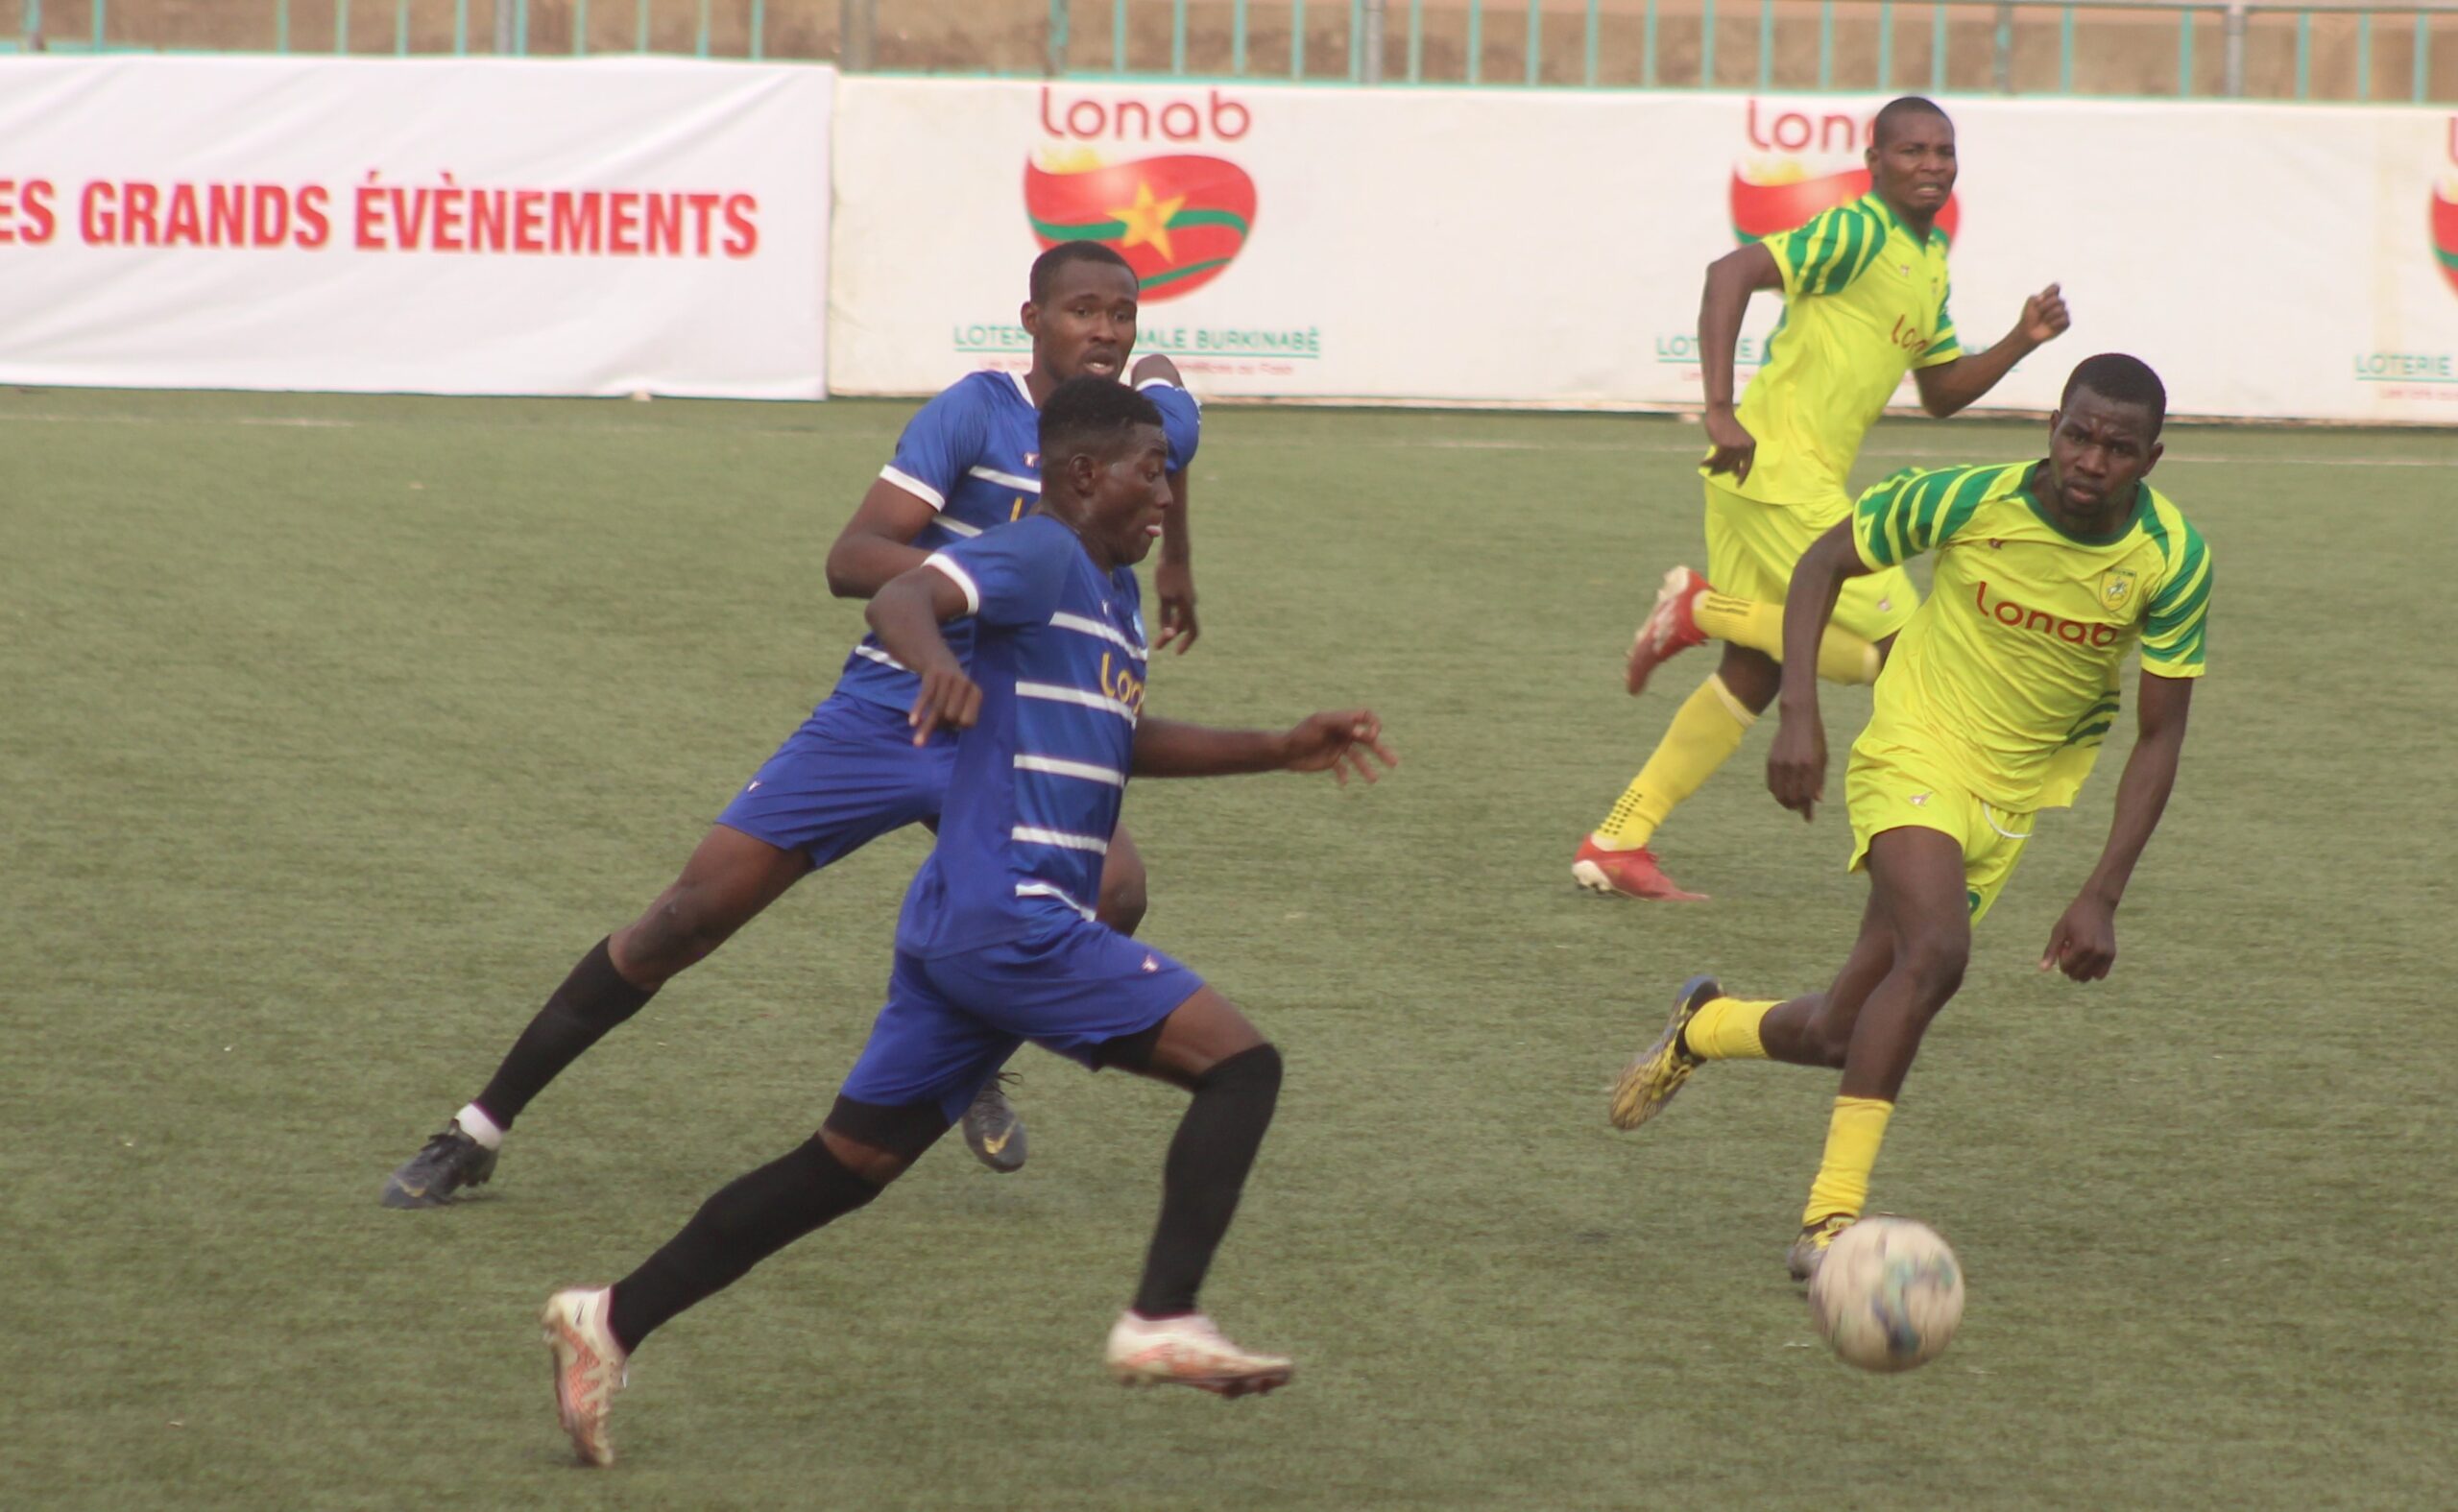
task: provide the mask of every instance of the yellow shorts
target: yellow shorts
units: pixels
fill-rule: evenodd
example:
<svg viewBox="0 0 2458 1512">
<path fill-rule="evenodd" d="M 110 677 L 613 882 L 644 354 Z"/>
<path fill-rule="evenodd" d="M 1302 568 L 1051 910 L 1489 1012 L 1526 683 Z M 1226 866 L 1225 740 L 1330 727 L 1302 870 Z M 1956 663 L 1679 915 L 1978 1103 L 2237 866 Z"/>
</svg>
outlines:
<svg viewBox="0 0 2458 1512">
<path fill-rule="evenodd" d="M 2011 876 L 2032 831 L 2034 815 L 1999 809 L 1971 792 L 1923 751 L 1862 740 L 1851 750 L 1845 782 L 1845 797 L 1855 846 L 1848 869 L 1863 871 L 1872 839 L 1887 830 L 1916 827 L 1936 830 L 1957 840 L 1963 849 L 1970 920 L 1976 924 L 1987 914 Z"/>
<path fill-rule="evenodd" d="M 1795 566 L 1819 537 L 1850 515 L 1851 502 L 1841 495 L 1814 505 L 1775 505 L 1749 498 L 1725 488 L 1718 478 L 1704 480 L 1708 579 L 1719 592 L 1778 606 L 1784 602 Z M 1831 623 L 1865 638 L 1877 641 L 1901 630 L 1918 605 L 1917 589 L 1900 565 L 1846 581 Z"/>
</svg>

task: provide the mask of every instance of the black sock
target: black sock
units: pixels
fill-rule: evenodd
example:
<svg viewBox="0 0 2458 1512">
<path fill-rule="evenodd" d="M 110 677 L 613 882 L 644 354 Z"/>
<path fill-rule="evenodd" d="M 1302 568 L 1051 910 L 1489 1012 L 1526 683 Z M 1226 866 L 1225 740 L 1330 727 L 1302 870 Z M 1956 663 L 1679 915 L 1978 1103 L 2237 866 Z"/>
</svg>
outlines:
<svg viewBox="0 0 2458 1512">
<path fill-rule="evenodd" d="M 529 1102 L 567 1067 L 607 1033 L 636 1014 L 657 991 L 634 986 L 613 965 L 608 940 L 601 940 L 574 968 L 526 1027 L 475 1101 L 498 1126 L 508 1130 Z"/>
<path fill-rule="evenodd" d="M 1167 1155 L 1161 1212 L 1133 1307 L 1144 1317 L 1162 1317 L 1193 1311 L 1198 1288 L 1236 1211 L 1243 1184 L 1273 1114 L 1282 1074 L 1282 1057 L 1266 1044 L 1218 1061 L 1198 1082 Z"/>
<path fill-rule="evenodd" d="M 660 1325 L 741 1278 L 765 1258 L 822 1226 L 869 1203 L 880 1191 L 843 1164 L 816 1136 L 793 1151 L 735 1180 L 707 1200 L 682 1231 L 614 1288 L 608 1325 L 627 1354 Z"/>
</svg>

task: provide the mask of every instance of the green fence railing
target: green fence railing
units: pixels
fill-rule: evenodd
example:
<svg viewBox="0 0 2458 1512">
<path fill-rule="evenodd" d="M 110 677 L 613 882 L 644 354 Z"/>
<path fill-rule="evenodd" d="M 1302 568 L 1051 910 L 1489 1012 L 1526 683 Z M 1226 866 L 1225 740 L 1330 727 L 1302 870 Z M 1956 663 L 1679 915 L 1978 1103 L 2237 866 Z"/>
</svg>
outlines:
<svg viewBox="0 0 2458 1512">
<path fill-rule="evenodd" d="M 2458 101 L 2458 0 L 2065 0 L 2033 5 L 1992 0 L 18 0 L 18 27 L 0 36 L 0 51 L 206 51 L 578 56 L 623 52 L 745 58 L 833 59 L 849 69 L 1071 77 L 1151 77 L 1613 87 L 2082 94 L 2423 103 Z"/>
</svg>

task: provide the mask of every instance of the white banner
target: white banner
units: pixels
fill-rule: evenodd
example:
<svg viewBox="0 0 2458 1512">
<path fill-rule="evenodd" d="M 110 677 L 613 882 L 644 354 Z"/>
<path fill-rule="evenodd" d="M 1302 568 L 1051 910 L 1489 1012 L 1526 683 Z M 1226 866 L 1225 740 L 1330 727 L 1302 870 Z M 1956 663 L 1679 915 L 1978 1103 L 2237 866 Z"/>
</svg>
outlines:
<svg viewBox="0 0 2458 1512">
<path fill-rule="evenodd" d="M 27 58 L 0 61 L 0 382 L 39 384 L 600 396 L 635 393 L 758 398 L 823 397 L 831 69 L 623 59 L 585 60 Z"/>
<path fill-rule="evenodd" d="M 1739 243 L 1856 196 L 1868 120 L 1883 98 L 847 80 L 839 87 L 831 343 L 837 392 L 924 394 L 976 367 L 1027 360 L 1016 316 L 1028 259 L 1051 240 L 1089 236 L 1119 246 L 1145 277 L 1141 349 L 1175 355 L 1200 392 L 1224 396 L 1653 407 L 1697 405 L 1696 316 L 1705 264 Z M 2013 324 L 2025 294 L 2060 281 L 2075 316 L 2072 332 L 2018 368 L 1985 407 L 2048 409 L 2073 362 L 2098 349 L 2134 351 L 2162 372 L 2178 414 L 2372 421 L 2458 421 L 2458 117 L 2418 108 L 1950 99 L 1959 129 L 1963 175 L 1953 208 L 1953 310 L 1966 347 L 1992 343 Z M 1761 297 L 1745 333 L 1745 372 L 1779 311 Z"/>
</svg>

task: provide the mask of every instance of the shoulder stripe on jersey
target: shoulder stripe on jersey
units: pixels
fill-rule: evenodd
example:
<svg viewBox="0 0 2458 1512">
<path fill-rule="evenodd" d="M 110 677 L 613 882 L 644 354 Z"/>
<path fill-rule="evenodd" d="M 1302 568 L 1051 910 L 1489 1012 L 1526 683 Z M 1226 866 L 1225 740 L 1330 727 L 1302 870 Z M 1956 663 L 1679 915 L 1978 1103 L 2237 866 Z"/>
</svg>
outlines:
<svg viewBox="0 0 2458 1512">
<path fill-rule="evenodd" d="M 1035 827 L 1019 825 L 1011 828 L 1011 839 L 1019 843 L 1036 844 L 1105 854 L 1109 846 L 1104 838 Z"/>
<path fill-rule="evenodd" d="M 909 668 L 882 649 L 864 643 L 857 643 L 853 650 L 857 655 L 902 672 L 911 672 Z"/>
<path fill-rule="evenodd" d="M 1112 768 L 1065 758 L 1035 755 L 1017 755 L 1012 763 L 1017 770 L 1037 772 L 1096 781 L 1121 788 L 1125 785 L 1126 774 Z"/>
<path fill-rule="evenodd" d="M 1964 481 L 1958 484 L 1943 505 L 1942 517 L 1928 538 L 1933 546 L 1952 538 L 1967 523 L 1988 492 L 2003 479 L 2008 469 L 2005 466 L 1972 468 Z"/>
<path fill-rule="evenodd" d="M 1140 659 L 1148 658 L 1148 647 L 1129 640 L 1112 626 L 1081 615 L 1060 612 L 1053 613 L 1049 622 L 1052 626 L 1101 638 L 1116 644 Z"/>
<path fill-rule="evenodd" d="M 880 477 L 926 502 L 935 511 L 944 510 L 946 503 L 945 495 L 933 487 L 890 465 L 882 468 Z"/>
<path fill-rule="evenodd" d="M 965 596 L 968 613 L 978 614 L 981 607 L 981 595 L 977 585 L 968 572 L 952 559 L 942 552 L 927 557 L 924 565 L 933 567 L 953 581 Z"/>
<path fill-rule="evenodd" d="M 1096 691 L 1057 684 L 1019 681 L 1014 686 L 1017 697 L 1074 705 L 1113 713 L 1133 723 L 1136 718 L 1135 710 L 1120 700 Z"/>
<path fill-rule="evenodd" d="M 935 523 L 950 533 L 961 539 L 970 539 L 977 537 L 982 533 L 980 528 L 942 514 Z"/>
<path fill-rule="evenodd" d="M 1096 918 L 1095 910 L 1085 905 L 1062 889 L 1052 884 L 1036 880 L 1029 880 L 1017 883 L 1015 891 L 1017 897 L 1049 897 L 1065 903 L 1088 921 Z"/>
<path fill-rule="evenodd" d="M 974 466 L 968 468 L 969 475 L 1037 495 L 1042 489 L 1038 480 L 980 466 Z"/>
</svg>

